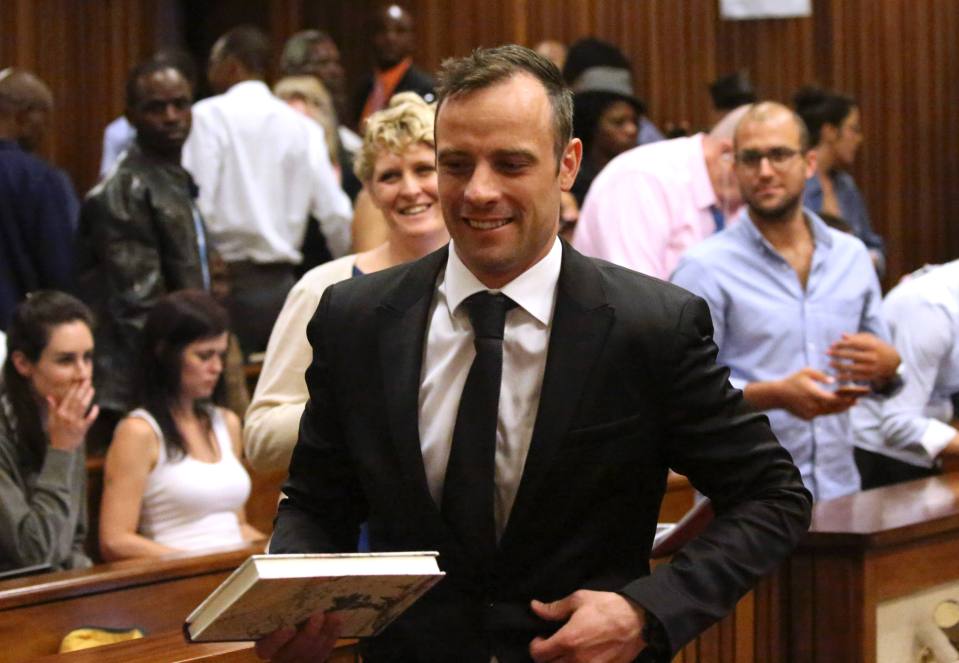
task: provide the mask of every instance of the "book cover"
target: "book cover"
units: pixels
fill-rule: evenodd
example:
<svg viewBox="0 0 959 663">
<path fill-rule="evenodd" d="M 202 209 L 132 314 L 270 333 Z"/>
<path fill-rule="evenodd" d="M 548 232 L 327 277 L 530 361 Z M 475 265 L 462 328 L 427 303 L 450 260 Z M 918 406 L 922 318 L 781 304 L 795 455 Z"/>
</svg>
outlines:
<svg viewBox="0 0 959 663">
<path fill-rule="evenodd" d="M 335 611 L 343 622 L 342 637 L 368 637 L 376 635 L 444 576 L 436 564 L 436 552 L 320 555 L 252 555 L 187 617 L 184 629 L 188 639 L 199 642 L 216 641 L 255 640 L 281 627 L 296 625 L 318 610 Z"/>
</svg>

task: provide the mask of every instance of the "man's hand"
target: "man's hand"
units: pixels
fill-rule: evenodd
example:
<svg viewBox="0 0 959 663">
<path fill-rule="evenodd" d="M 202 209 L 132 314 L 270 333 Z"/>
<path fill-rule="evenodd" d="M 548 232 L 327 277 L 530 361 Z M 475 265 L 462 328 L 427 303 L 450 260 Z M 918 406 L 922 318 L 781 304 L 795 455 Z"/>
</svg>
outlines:
<svg viewBox="0 0 959 663">
<path fill-rule="evenodd" d="M 857 398 L 838 395 L 819 386 L 819 384 L 833 384 L 835 380 L 821 371 L 806 367 L 778 382 L 778 399 L 780 406 L 804 420 L 810 420 L 819 416 L 843 412 L 855 404 Z"/>
<path fill-rule="evenodd" d="M 942 450 L 938 456 L 945 459 L 952 459 L 959 462 L 959 434 L 956 434 Z"/>
<path fill-rule="evenodd" d="M 830 366 L 836 371 L 839 380 L 845 382 L 849 381 L 870 382 L 881 386 L 895 375 L 900 362 L 899 354 L 893 346 L 868 333 L 858 333 L 852 334 L 844 333 L 841 339 L 832 344 L 826 353 L 831 357 Z"/>
<path fill-rule="evenodd" d="M 314 614 L 298 628 L 288 627 L 279 629 L 257 641 L 255 650 L 258 657 L 276 663 L 311 663 L 324 661 L 330 656 L 339 637 L 341 625 L 335 614 L 326 614 L 319 612 Z"/>
<path fill-rule="evenodd" d="M 644 619 L 643 609 L 617 593 L 580 590 L 560 600 L 548 604 L 533 600 L 531 604 L 533 611 L 541 618 L 551 621 L 569 621 L 548 639 L 537 637 L 530 643 L 530 655 L 538 663 L 547 661 L 569 663 L 583 662 L 598 663 L 628 663 L 637 657 L 646 644 L 642 638 Z"/>
</svg>

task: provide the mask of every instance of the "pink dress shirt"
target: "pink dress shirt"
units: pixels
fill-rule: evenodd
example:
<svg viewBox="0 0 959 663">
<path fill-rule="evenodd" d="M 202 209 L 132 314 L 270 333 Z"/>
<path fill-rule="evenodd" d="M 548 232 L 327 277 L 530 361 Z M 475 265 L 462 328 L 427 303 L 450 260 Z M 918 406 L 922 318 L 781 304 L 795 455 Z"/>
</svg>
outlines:
<svg viewBox="0 0 959 663">
<path fill-rule="evenodd" d="M 586 255 L 597 257 L 661 279 L 668 279 L 685 251 L 715 231 L 715 221 L 710 207 L 718 203 L 706 168 L 702 133 L 693 136 L 658 142 L 631 149 L 612 160 L 595 179 L 586 197 L 573 239 L 573 246 Z"/>
</svg>

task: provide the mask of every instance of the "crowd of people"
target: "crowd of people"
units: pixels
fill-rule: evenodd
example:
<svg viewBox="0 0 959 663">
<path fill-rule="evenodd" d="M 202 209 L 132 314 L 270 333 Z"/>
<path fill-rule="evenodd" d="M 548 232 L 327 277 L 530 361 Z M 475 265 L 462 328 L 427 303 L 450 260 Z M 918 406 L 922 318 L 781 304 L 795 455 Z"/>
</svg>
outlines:
<svg viewBox="0 0 959 663">
<path fill-rule="evenodd" d="M 950 395 L 959 391 L 959 288 L 955 263 L 926 269 L 882 296 L 885 249 L 849 171 L 863 137 L 859 107 L 850 97 L 807 86 L 787 105 L 759 100 L 742 71 L 712 84 L 717 122 L 706 132 L 656 129 L 634 87 L 630 61 L 612 44 L 591 38 L 563 47 L 489 49 L 443 65 L 440 85 L 413 64 L 413 22 L 408 10 L 388 4 L 374 16 L 374 69 L 350 93 L 334 40 L 316 29 L 295 34 L 281 51 L 281 77 L 271 89 L 265 81 L 274 53 L 264 32 L 247 25 L 229 30 L 213 45 L 206 72 L 213 96 L 196 101 L 196 68 L 181 54 L 164 50 L 129 72 L 125 113 L 105 130 L 101 180 L 79 203 L 65 174 L 33 155 L 53 102 L 47 85 L 23 69 L 0 71 L 0 329 L 5 334 L 0 403 L 0 570 L 81 568 L 93 563 L 266 539 L 243 515 L 252 485 L 241 458 L 257 472 L 291 471 L 270 551 L 441 549 L 449 576 L 431 607 L 399 624 L 380 648 L 428 661 L 411 633 L 431 633 L 432 654 L 481 645 L 463 624 L 487 602 L 486 623 L 515 625 L 509 606 L 526 597 L 543 598 L 535 619 L 554 622 L 580 610 L 605 589 L 627 597 L 651 653 L 674 650 L 724 609 L 796 539 L 808 515 L 807 492 L 817 501 L 938 472 L 942 457 L 959 453 Z M 667 466 L 686 475 L 718 508 L 712 538 L 685 552 L 691 562 L 704 561 L 725 589 L 697 607 L 664 594 L 692 595 L 707 580 L 695 564 L 644 577 L 651 533 L 615 526 L 627 517 L 653 525 Z M 97 551 L 87 549 L 86 452 L 106 454 Z M 271 636 L 258 650 L 267 657 L 306 646 L 321 652 L 332 642 L 336 622 L 319 620 L 305 631 Z M 771 541 L 731 539 L 735 518 L 777 520 Z M 492 346 L 496 396 L 489 411 L 473 371 Z M 456 440 L 488 428 L 489 457 L 470 456 Z M 252 400 L 243 392 L 243 363 L 265 352 Z M 549 501 L 530 501 L 538 480 L 567 487 Z M 517 633 L 497 634 L 488 646 L 508 661 Z M 476 482 L 493 489 L 479 497 L 448 488 Z M 526 644 L 543 630 L 533 622 L 517 629 Z M 636 494 L 634 472 L 658 486 Z M 566 443 L 553 460 L 545 436 Z M 551 637 L 532 647 L 547 661 Z M 498 330 L 480 319 L 497 308 Z M 465 415 L 461 402 L 477 396 L 476 409 Z"/>
</svg>

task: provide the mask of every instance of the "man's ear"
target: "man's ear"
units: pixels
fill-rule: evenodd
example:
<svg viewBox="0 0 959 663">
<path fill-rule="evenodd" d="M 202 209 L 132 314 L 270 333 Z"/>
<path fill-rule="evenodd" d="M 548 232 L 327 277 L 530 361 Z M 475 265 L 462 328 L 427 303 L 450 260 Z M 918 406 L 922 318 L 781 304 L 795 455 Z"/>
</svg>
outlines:
<svg viewBox="0 0 959 663">
<path fill-rule="evenodd" d="M 239 58 L 232 54 L 228 54 L 224 56 L 224 62 L 228 73 L 228 77 L 232 84 L 246 79 L 250 77 L 252 72 L 247 68 Z"/>
<path fill-rule="evenodd" d="M 10 359 L 16 371 L 24 378 L 29 380 L 32 377 L 34 365 L 26 357 L 21 351 L 15 351 L 10 355 Z"/>
<path fill-rule="evenodd" d="M 15 127 L 16 135 L 18 138 L 24 135 L 30 123 L 30 114 L 32 109 L 28 107 L 16 111 L 13 116 Z"/>
<path fill-rule="evenodd" d="M 567 145 L 560 160 L 559 167 L 559 180 L 562 191 L 569 191 L 572 187 L 575 181 L 581 164 L 583 148 L 581 140 L 573 137 Z"/>
<path fill-rule="evenodd" d="M 807 180 L 817 171 L 818 165 L 817 153 L 815 149 L 809 149 L 803 156 L 806 163 L 806 171 L 805 176 Z"/>
</svg>

